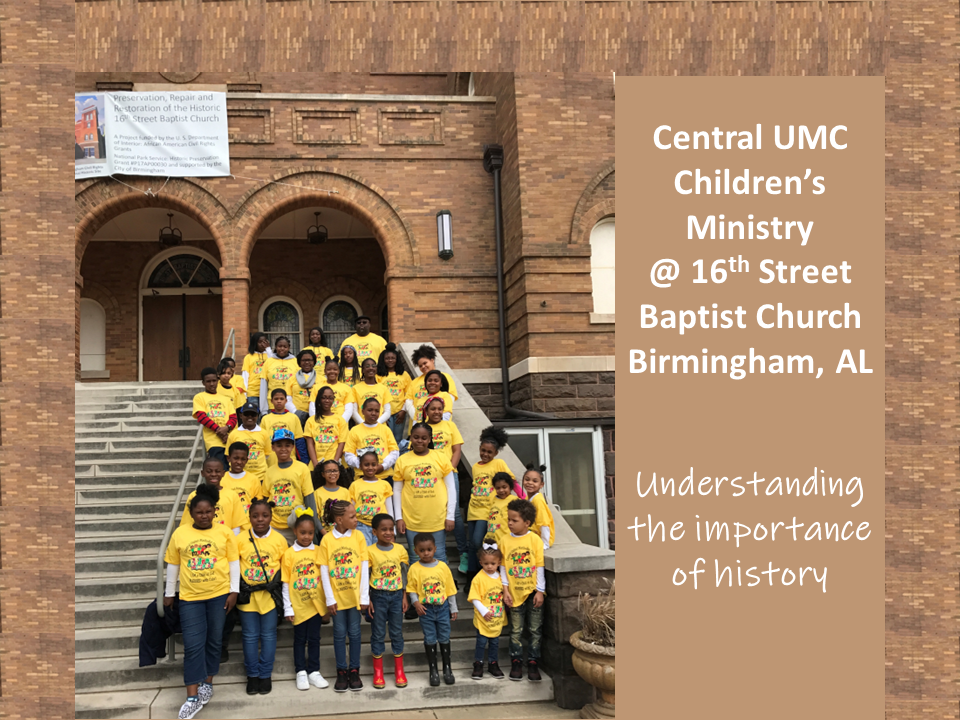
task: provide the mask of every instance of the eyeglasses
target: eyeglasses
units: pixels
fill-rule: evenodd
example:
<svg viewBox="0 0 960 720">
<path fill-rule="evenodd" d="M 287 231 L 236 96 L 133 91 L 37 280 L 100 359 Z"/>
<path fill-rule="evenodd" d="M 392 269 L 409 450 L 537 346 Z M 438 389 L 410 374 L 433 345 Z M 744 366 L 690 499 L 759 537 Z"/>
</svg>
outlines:
<svg viewBox="0 0 960 720">
<path fill-rule="evenodd" d="M 335 468 L 328 468 L 323 471 L 324 474 L 339 474 L 339 469 Z"/>
</svg>

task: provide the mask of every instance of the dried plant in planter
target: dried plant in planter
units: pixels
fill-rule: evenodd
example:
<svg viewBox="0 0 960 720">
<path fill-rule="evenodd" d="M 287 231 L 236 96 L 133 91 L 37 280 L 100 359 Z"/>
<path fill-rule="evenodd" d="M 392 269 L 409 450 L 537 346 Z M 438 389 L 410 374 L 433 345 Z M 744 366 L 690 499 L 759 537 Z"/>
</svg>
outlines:
<svg viewBox="0 0 960 720">
<path fill-rule="evenodd" d="M 581 617 L 582 625 L 581 638 L 586 642 L 605 647 L 615 648 L 615 580 L 610 582 L 609 588 L 601 591 L 595 595 L 580 593 L 578 600 L 578 606 Z"/>
</svg>

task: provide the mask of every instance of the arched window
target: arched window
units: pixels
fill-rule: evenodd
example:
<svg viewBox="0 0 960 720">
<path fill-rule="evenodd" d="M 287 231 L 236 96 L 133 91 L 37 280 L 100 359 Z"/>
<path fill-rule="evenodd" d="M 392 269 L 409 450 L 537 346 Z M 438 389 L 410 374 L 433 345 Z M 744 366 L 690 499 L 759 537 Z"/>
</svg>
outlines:
<svg viewBox="0 0 960 720">
<path fill-rule="evenodd" d="M 615 221 L 613 216 L 601 220 L 595 225 L 590 234 L 591 256 L 591 271 L 593 294 L 593 314 L 598 315 L 606 315 L 613 316 L 615 312 Z M 613 321 L 611 316 L 606 322 Z"/>
<path fill-rule="evenodd" d="M 321 310 L 321 322 L 329 347 L 336 353 L 344 340 L 356 331 L 356 319 L 360 314 L 358 306 L 349 298 L 338 296 L 328 299 Z"/>
<path fill-rule="evenodd" d="M 206 259 L 194 254 L 177 254 L 163 259 L 153 270 L 147 283 L 147 288 L 205 288 L 220 287 L 221 283 L 218 269 Z"/>
<path fill-rule="evenodd" d="M 284 336 L 290 339 L 291 345 L 291 354 L 296 354 L 303 347 L 302 338 L 302 314 L 295 302 L 288 298 L 272 298 L 265 302 L 261 309 L 260 318 L 260 328 L 270 339 L 272 348 L 275 344 L 276 337 Z"/>
<path fill-rule="evenodd" d="M 105 311 L 99 303 L 90 299 L 82 298 L 80 302 L 80 351 L 81 371 L 105 371 Z"/>
</svg>

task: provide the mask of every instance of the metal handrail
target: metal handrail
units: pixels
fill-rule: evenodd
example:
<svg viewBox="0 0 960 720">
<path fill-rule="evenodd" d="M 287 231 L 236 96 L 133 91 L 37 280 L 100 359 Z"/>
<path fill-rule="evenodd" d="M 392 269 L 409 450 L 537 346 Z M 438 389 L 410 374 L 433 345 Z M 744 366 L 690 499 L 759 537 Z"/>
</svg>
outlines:
<svg viewBox="0 0 960 720">
<path fill-rule="evenodd" d="M 159 617 L 164 617 L 163 595 L 165 578 L 163 569 L 165 552 L 173 532 L 174 526 L 183 496 L 187 481 L 190 476 L 195 456 L 202 436 L 203 426 L 201 425 L 198 429 L 185 470 L 181 480 L 176 499 L 171 509 L 157 558 L 157 612 Z M 220 359 L 227 357 L 227 347 L 231 348 L 231 357 L 235 357 L 235 331 L 231 329 Z M 173 650 L 171 641 L 169 657 L 173 659 Z"/>
</svg>

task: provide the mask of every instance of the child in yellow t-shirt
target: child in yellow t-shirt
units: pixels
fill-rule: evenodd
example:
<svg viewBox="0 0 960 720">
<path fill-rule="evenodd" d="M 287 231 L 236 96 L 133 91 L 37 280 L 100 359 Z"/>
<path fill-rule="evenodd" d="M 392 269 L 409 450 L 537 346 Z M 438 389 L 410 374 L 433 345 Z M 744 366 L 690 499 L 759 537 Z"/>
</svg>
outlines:
<svg viewBox="0 0 960 720">
<path fill-rule="evenodd" d="M 545 589 L 545 577 L 542 539 L 528 530 L 536 518 L 536 508 L 529 500 L 519 499 L 508 504 L 508 522 L 509 534 L 503 536 L 499 548 L 503 556 L 501 575 L 501 581 L 504 587 L 504 602 L 510 609 L 511 637 L 510 642 L 511 668 L 510 677 L 513 681 L 523 679 L 521 639 L 525 628 L 529 629 L 530 639 L 528 651 L 528 679 L 535 682 L 541 679 L 538 667 L 542 634 L 543 608 Z"/>
<path fill-rule="evenodd" d="M 391 397 L 391 416 L 387 423 L 398 444 L 401 445 L 407 417 L 405 409 L 406 391 L 411 379 L 407 371 L 402 358 L 394 343 L 388 343 L 378 359 L 377 368 L 377 378 L 380 383 L 387 387 Z"/>
<path fill-rule="evenodd" d="M 303 436 L 302 424 L 297 416 L 289 410 L 286 390 L 282 388 L 275 388 L 271 394 L 272 410 L 261 418 L 261 426 L 272 437 L 275 430 L 280 427 L 290 430 L 293 434 L 295 441 L 295 458 L 304 463 L 310 462 Z M 268 466 L 276 462 L 276 458 L 268 455 L 267 460 Z"/>
<path fill-rule="evenodd" d="M 243 645 L 248 694 L 268 694 L 272 688 L 272 672 L 275 656 L 278 612 L 274 594 L 275 589 L 282 591 L 282 560 L 288 548 L 287 541 L 270 527 L 272 510 L 267 500 L 258 497 L 251 500 L 249 515 L 250 526 L 237 537 L 240 560 L 240 572 L 242 581 L 251 588 L 258 588 L 249 592 L 249 602 L 237 605 L 240 615 L 240 623 L 245 637 L 253 637 L 257 640 L 251 649 L 245 641 Z"/>
<path fill-rule="evenodd" d="M 352 345 L 345 345 L 341 347 L 339 362 L 340 372 L 339 381 L 346 384 L 351 387 L 360 379 L 360 370 L 359 361 L 356 350 Z"/>
<path fill-rule="evenodd" d="M 369 571 L 367 546 L 362 535 L 356 530 L 357 522 L 356 512 L 352 503 L 337 500 L 326 502 L 323 520 L 333 524 L 332 530 L 323 536 L 318 557 L 321 564 L 322 578 L 329 611 L 333 617 L 335 633 L 334 645 L 337 667 L 337 680 L 334 691 L 360 690 L 363 686 L 359 676 L 361 612 L 365 612 L 369 604 Z M 347 659 L 346 638 L 349 638 L 350 647 L 349 664 Z"/>
<path fill-rule="evenodd" d="M 365 358 L 361 366 L 361 376 L 353 386 L 353 397 L 358 409 L 354 410 L 354 420 L 359 423 L 363 421 L 358 410 L 368 398 L 374 398 L 381 404 L 381 414 L 378 419 L 379 423 L 387 422 L 395 410 L 392 406 L 392 395 L 386 386 L 378 382 L 376 374 L 376 361 L 372 358 Z"/>
<path fill-rule="evenodd" d="M 492 535 L 499 544 L 503 535 L 509 532 L 507 523 L 509 503 L 519 498 L 513 492 L 514 478 L 506 472 L 499 472 L 494 475 L 492 482 L 495 495 L 491 502 L 487 522 L 487 537 Z"/>
<path fill-rule="evenodd" d="M 245 398 L 245 392 L 237 385 L 233 383 L 235 379 L 232 358 L 222 358 L 217 368 L 219 383 L 218 381 L 217 392 L 227 398 L 233 408 L 238 408 L 243 405 Z"/>
<path fill-rule="evenodd" d="M 314 386 L 323 379 L 316 373 L 316 355 L 311 349 L 300 350 L 296 357 L 299 367 L 298 371 L 292 377 L 288 379 L 285 387 L 288 397 L 294 408 L 294 412 L 301 421 L 301 426 L 305 425 L 310 416 L 309 408 Z"/>
<path fill-rule="evenodd" d="M 455 682 L 451 664 L 450 635 L 451 620 L 457 620 L 456 586 L 447 564 L 435 558 L 436 546 L 433 533 L 418 533 L 414 539 L 414 545 L 419 561 L 413 564 L 408 572 L 406 589 L 409 594 L 409 598 L 419 617 L 429 666 L 429 684 L 434 687 L 440 685 L 440 678 L 437 667 L 437 644 L 439 644 L 443 667 L 444 684 L 451 685 Z"/>
<path fill-rule="evenodd" d="M 375 688 L 386 687 L 383 672 L 383 657 L 387 627 L 390 632 L 391 649 L 394 657 L 396 687 L 406 687 L 407 681 L 403 666 L 403 656 L 404 643 L 402 635 L 403 616 L 408 607 L 405 590 L 409 562 L 407 550 L 395 542 L 395 527 L 393 519 L 389 514 L 380 513 L 373 517 L 371 525 L 376 541 L 367 548 L 370 566 L 370 611 L 372 615 L 371 648 L 373 659 Z"/>
<path fill-rule="evenodd" d="M 412 383 L 408 388 L 408 394 L 405 408 L 412 418 L 412 422 L 425 421 L 424 407 L 427 401 L 433 398 L 441 398 L 444 404 L 443 408 L 442 419 L 447 420 L 452 419 L 455 399 L 449 391 L 449 384 L 445 376 L 439 370 L 431 370 L 426 375 L 422 384 L 418 386 Z"/>
<path fill-rule="evenodd" d="M 292 523 L 297 516 L 292 513 L 296 507 L 314 507 L 314 489 L 310 472 L 306 465 L 292 458 L 294 445 L 292 432 L 285 428 L 278 428 L 273 433 L 272 442 L 273 452 L 276 456 L 277 464 L 268 468 L 262 487 L 262 496 L 274 503 L 271 526 L 282 534 L 288 542 L 293 542 Z"/>
<path fill-rule="evenodd" d="M 339 463 L 342 457 L 348 430 L 347 422 L 340 416 L 335 414 L 332 409 L 335 402 L 334 390 L 328 386 L 323 386 L 317 396 L 317 406 L 315 415 L 311 416 L 304 427 L 304 437 L 310 460 L 314 467 L 319 463 L 325 460 L 333 460 Z"/>
<path fill-rule="evenodd" d="M 359 451 L 368 448 L 372 448 L 376 451 L 378 458 L 378 468 L 377 477 L 382 480 L 390 480 L 393 475 L 393 467 L 400 454 L 392 433 L 384 425 L 377 422 L 381 412 L 379 401 L 373 398 L 367 398 L 362 408 L 364 423 L 354 426 L 348 433 L 344 448 L 344 456 L 349 467 L 360 468 L 358 455 Z"/>
<path fill-rule="evenodd" d="M 328 502 L 336 500 L 352 502 L 352 497 L 349 489 L 340 485 L 342 466 L 334 460 L 323 460 L 312 471 L 314 487 L 316 487 L 314 494 L 321 520 L 319 524 L 321 536 L 327 534 L 333 526 L 332 520 L 328 525 L 323 519 L 326 506 Z"/>
<path fill-rule="evenodd" d="M 276 339 L 275 344 L 276 354 L 265 362 L 262 369 L 258 394 L 260 398 L 260 409 L 266 409 L 268 399 L 272 399 L 274 390 L 283 388 L 286 393 L 287 382 L 295 375 L 298 370 L 297 358 L 289 354 L 291 346 L 289 339 L 281 336 Z M 253 389 L 248 386 L 248 391 Z"/>
<path fill-rule="evenodd" d="M 324 368 L 325 382 L 321 384 L 315 384 L 308 412 L 315 417 L 319 403 L 318 397 L 325 387 L 330 387 L 334 394 L 334 402 L 331 408 L 332 413 L 348 422 L 352 419 L 355 403 L 351 386 L 339 380 L 340 366 L 337 359 L 326 361 Z"/>
<path fill-rule="evenodd" d="M 466 574 L 469 569 L 469 544 L 459 497 L 460 487 L 458 468 L 460 462 L 463 439 L 455 423 L 451 420 L 442 420 L 443 404 L 441 397 L 433 397 L 424 404 L 423 411 L 427 418 L 425 422 L 431 427 L 433 448 L 438 452 L 445 455 L 454 469 L 454 485 L 457 495 L 455 502 L 454 533 L 459 555 L 459 572 Z"/>
<path fill-rule="evenodd" d="M 259 395 L 263 366 L 267 360 L 274 356 L 269 339 L 264 332 L 253 332 L 250 337 L 248 351 L 243 360 L 240 376 L 242 379 L 244 388 L 247 394 L 247 400 L 259 405 Z"/>
<path fill-rule="evenodd" d="M 314 514 L 311 509 L 297 508 L 293 527 L 295 542 L 283 555 L 282 569 L 284 616 L 294 624 L 294 641 L 293 645 L 297 688 L 306 691 L 310 685 L 320 688 L 328 688 L 328 683 L 319 672 L 319 651 L 321 623 L 327 609 L 321 565 L 316 547 L 313 542 L 315 529 Z"/>
<path fill-rule="evenodd" d="M 391 498 L 393 494 L 392 484 L 376 476 L 379 459 L 376 449 L 366 448 L 357 452 L 362 475 L 354 480 L 349 489 L 352 501 L 355 505 L 358 519 L 358 528 L 369 546 L 377 541 L 372 528 L 373 517 L 384 512 L 393 517 L 393 506 Z"/>
<path fill-rule="evenodd" d="M 225 472 L 228 466 L 225 456 L 226 442 L 231 430 L 236 424 L 237 420 L 234 406 L 230 400 L 218 393 L 219 376 L 214 368 L 208 367 L 201 370 L 201 375 L 204 391 L 194 396 L 192 415 L 203 427 L 203 438 L 207 455 L 214 457 L 221 461 Z"/>
<path fill-rule="evenodd" d="M 537 466 L 533 464 L 528 464 L 522 479 L 522 483 L 527 496 L 537 510 L 537 517 L 529 530 L 541 537 L 545 549 L 549 548 L 555 541 L 555 526 L 552 511 L 549 503 L 543 495 L 545 465 Z"/>
<path fill-rule="evenodd" d="M 509 436 L 503 429 L 491 425 L 481 431 L 479 451 L 480 461 L 472 466 L 472 481 L 470 498 L 467 509 L 467 533 L 470 543 L 469 572 L 479 571 L 476 555 L 487 532 L 486 526 L 494 493 L 491 479 L 499 472 L 504 472 L 514 477 L 506 463 L 498 457 L 499 451 L 508 444 Z M 524 497 L 519 485 L 514 488 L 518 497 Z"/>
<path fill-rule="evenodd" d="M 326 346 L 326 342 L 323 331 L 319 326 L 311 328 L 308 332 L 308 343 L 303 349 L 313 351 L 316 357 L 316 365 L 322 368 L 327 360 L 336 356 L 333 350 Z"/>
<path fill-rule="evenodd" d="M 242 442 L 232 442 L 228 449 L 229 453 L 230 472 L 221 480 L 221 486 L 224 491 L 231 491 L 235 493 L 244 516 L 244 521 L 241 527 L 242 532 L 250 528 L 249 510 L 252 500 L 261 495 L 262 479 L 245 470 L 249 450 L 246 444 Z"/>
<path fill-rule="evenodd" d="M 248 449 L 248 456 L 244 469 L 258 478 L 262 483 L 268 466 L 268 457 L 271 451 L 271 439 L 270 430 L 262 427 L 257 424 L 259 413 L 256 405 L 249 402 L 243 405 L 238 412 L 240 420 L 240 425 L 231 431 L 227 441 L 229 447 L 238 442 L 244 444 Z"/>
<path fill-rule="evenodd" d="M 498 665 L 499 640 L 502 629 L 506 622 L 506 615 L 503 603 L 503 586 L 499 571 L 502 555 L 496 542 L 490 537 L 489 542 L 485 540 L 478 553 L 481 571 L 474 576 L 467 599 L 475 607 L 474 624 L 477 631 L 477 639 L 472 678 L 478 680 L 482 679 L 484 654 L 486 649 L 488 660 L 488 670 L 495 679 L 503 679 L 504 675 Z"/>
<path fill-rule="evenodd" d="M 189 510 L 191 500 L 198 494 L 198 490 L 205 485 L 215 488 L 219 494 L 219 498 L 216 504 L 213 522 L 224 526 L 231 530 L 234 534 L 238 534 L 245 521 L 245 516 L 241 504 L 235 492 L 225 492 L 221 485 L 221 481 L 224 474 L 222 464 L 215 458 L 209 457 L 204 460 L 201 471 L 202 482 L 198 489 L 191 492 L 187 498 L 187 503 L 182 514 L 180 525 L 182 527 L 191 524 L 192 520 Z"/>
</svg>

